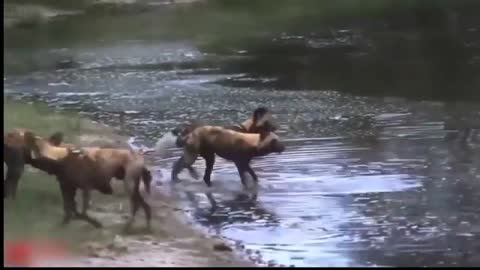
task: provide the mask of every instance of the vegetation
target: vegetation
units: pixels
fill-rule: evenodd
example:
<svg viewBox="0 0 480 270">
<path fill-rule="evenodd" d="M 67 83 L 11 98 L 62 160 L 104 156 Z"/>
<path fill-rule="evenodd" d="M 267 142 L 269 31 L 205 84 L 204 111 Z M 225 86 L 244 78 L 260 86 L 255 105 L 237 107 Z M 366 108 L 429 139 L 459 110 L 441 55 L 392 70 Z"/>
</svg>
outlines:
<svg viewBox="0 0 480 270">
<path fill-rule="evenodd" d="M 94 230 L 90 224 L 74 220 L 67 227 L 59 227 L 63 217 L 62 201 L 59 187 L 54 177 L 31 167 L 27 165 L 25 172 L 20 181 L 15 202 L 7 199 L 4 203 L 4 238 L 9 239 L 55 239 L 64 241 L 76 249 L 87 240 L 108 240 L 112 238 L 112 233 L 105 230 Z M 56 131 L 63 131 L 66 135 L 66 142 L 76 135 L 94 131 L 94 125 L 87 121 L 73 115 L 53 113 L 44 105 L 19 103 L 5 98 L 4 103 L 4 133 L 16 127 L 21 127 L 30 129 L 42 136 L 47 136 Z M 112 199 L 105 196 L 98 196 L 94 193 L 93 202 L 106 202 Z M 4 174 L 7 168 L 4 164 Z M 99 128 L 98 132 L 105 132 Z"/>
</svg>

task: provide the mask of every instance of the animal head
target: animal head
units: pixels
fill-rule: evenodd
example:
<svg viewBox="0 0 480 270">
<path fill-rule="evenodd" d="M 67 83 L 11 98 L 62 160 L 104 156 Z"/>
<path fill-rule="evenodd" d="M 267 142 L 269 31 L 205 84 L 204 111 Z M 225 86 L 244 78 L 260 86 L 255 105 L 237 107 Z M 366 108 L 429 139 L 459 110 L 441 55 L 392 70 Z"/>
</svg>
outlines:
<svg viewBox="0 0 480 270">
<path fill-rule="evenodd" d="M 63 138 L 63 132 L 57 132 L 53 134 L 47 139 L 37 136 L 31 131 L 25 131 L 23 134 L 25 143 L 25 147 L 31 159 L 35 160 L 42 159 L 59 160 L 65 157 L 68 153 L 68 149 L 64 147 L 58 147 L 61 145 Z"/>
<path fill-rule="evenodd" d="M 48 141 L 51 145 L 56 146 L 60 146 L 63 142 L 64 134 L 61 132 L 60 131 L 53 133 L 48 139 Z"/>
<path fill-rule="evenodd" d="M 184 137 L 185 136 L 192 132 L 196 127 L 200 126 L 200 125 L 194 122 L 190 123 L 184 123 L 178 126 L 174 129 L 173 128 L 172 133 L 176 136 Z"/>
<path fill-rule="evenodd" d="M 278 126 L 273 119 L 268 109 L 264 107 L 259 107 L 254 110 L 252 117 L 244 122 L 242 124 L 246 130 L 250 133 L 255 133 L 274 132 L 278 130 Z"/>
<path fill-rule="evenodd" d="M 18 128 L 13 131 L 6 134 L 4 134 L 4 145 L 10 147 L 24 147 L 25 145 L 25 133 L 29 133 L 28 132 L 32 133 L 30 130 Z M 48 141 L 51 145 L 58 146 L 62 143 L 63 139 L 63 133 L 61 132 L 56 132 L 50 136 L 46 141 Z M 42 138 L 38 136 L 34 136 L 34 137 L 38 138 Z"/>
<path fill-rule="evenodd" d="M 260 141 L 258 147 L 258 154 L 261 155 L 265 155 L 271 153 L 281 153 L 285 150 L 285 146 L 284 145 L 276 134 L 272 132 L 268 132 L 260 134 Z"/>
<path fill-rule="evenodd" d="M 183 147 L 185 143 L 186 138 L 191 132 L 197 128 L 197 127 L 202 126 L 200 123 L 194 122 L 190 122 L 192 123 L 184 123 L 178 126 L 174 129 L 171 131 L 177 138 L 175 143 L 177 147 Z"/>
</svg>

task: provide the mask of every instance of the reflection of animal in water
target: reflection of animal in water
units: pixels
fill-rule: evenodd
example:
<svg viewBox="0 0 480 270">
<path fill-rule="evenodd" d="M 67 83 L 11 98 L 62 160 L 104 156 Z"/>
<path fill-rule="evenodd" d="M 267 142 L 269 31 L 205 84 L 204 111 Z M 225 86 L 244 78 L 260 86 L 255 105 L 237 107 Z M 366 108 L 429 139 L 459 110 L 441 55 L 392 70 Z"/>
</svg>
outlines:
<svg viewBox="0 0 480 270">
<path fill-rule="evenodd" d="M 150 207 L 143 199 L 139 189 L 141 179 L 145 187 L 146 192 L 150 193 L 151 174 L 145 166 L 143 156 L 130 150 L 109 148 L 87 147 L 79 149 L 75 149 L 66 147 L 54 146 L 42 139 L 37 137 L 31 132 L 25 132 L 25 142 L 32 159 L 49 165 L 50 173 L 56 175 L 62 194 L 64 209 L 64 217 L 63 224 L 69 223 L 73 215 L 90 223 L 96 227 L 102 227 L 100 223 L 87 215 L 87 210 L 89 205 L 90 193 L 92 189 L 97 190 L 104 194 L 114 194 L 110 182 L 112 178 L 123 180 L 126 191 L 129 195 L 131 202 L 131 216 L 125 227 L 127 229 L 132 224 L 136 213 L 139 207 L 143 208 L 146 215 L 148 228 L 150 227 L 151 211 Z M 83 197 L 83 206 L 81 215 L 76 212 L 75 199 L 76 189 L 81 189 Z M 133 183 L 133 191 L 129 187 Z"/>
<path fill-rule="evenodd" d="M 177 175 L 180 171 L 187 166 L 191 166 L 196 160 L 199 155 L 206 160 L 205 174 L 203 179 L 207 186 L 211 186 L 211 182 L 210 178 L 215 160 L 215 155 L 234 162 L 238 170 L 243 185 L 246 187 L 246 182 L 245 173 L 247 172 L 254 178 L 255 186 L 258 182 L 258 178 L 250 165 L 251 160 L 255 157 L 264 156 L 273 153 L 281 153 L 285 150 L 285 146 L 280 141 L 278 136 L 272 132 L 257 134 L 242 133 L 216 126 L 202 126 L 197 128 L 187 135 L 184 141 L 184 152 L 181 158 L 175 162 L 172 172 L 172 181 L 178 181 Z"/>
<path fill-rule="evenodd" d="M 278 125 L 274 122 L 268 109 L 264 107 L 257 107 L 254 111 L 251 117 L 239 125 L 229 126 L 224 128 L 244 133 L 257 133 L 274 132 L 278 129 Z M 202 126 L 201 124 L 193 122 L 180 125 L 157 141 L 156 147 L 156 152 L 162 155 L 173 144 L 177 147 L 183 147 L 186 136 L 198 127 Z M 198 174 L 192 166 L 184 166 L 188 170 L 191 176 L 195 179 L 199 178 Z M 181 173 L 182 169 L 177 173 Z"/>
<path fill-rule="evenodd" d="M 44 163 L 40 160 L 35 160 L 30 157 L 30 154 L 26 146 L 24 134 L 30 130 L 18 128 L 4 135 L 4 162 L 7 166 L 7 174 L 4 183 L 4 199 L 10 197 L 15 199 L 19 181 L 23 174 L 25 165 L 30 165 L 35 168 L 51 174 L 51 168 L 49 168 L 49 164 Z M 48 139 L 44 139 L 39 136 L 36 137 L 55 146 L 63 146 L 68 147 L 73 145 L 62 143 L 63 138 L 63 134 L 59 132 L 55 132 Z"/>
<path fill-rule="evenodd" d="M 243 223 L 251 223 L 260 221 L 264 221 L 265 226 L 276 226 L 280 224 L 279 218 L 272 212 L 262 207 L 256 199 L 257 194 L 255 193 L 249 195 L 242 192 L 235 195 L 234 199 L 223 199 L 220 201 L 214 198 L 211 192 L 206 192 L 205 194 L 210 203 L 210 208 L 207 210 L 201 208 L 197 199 L 192 191 L 185 191 L 187 198 L 195 208 L 194 213 L 194 218 L 199 221 L 199 223 L 205 226 L 221 227 L 226 224 Z"/>
</svg>

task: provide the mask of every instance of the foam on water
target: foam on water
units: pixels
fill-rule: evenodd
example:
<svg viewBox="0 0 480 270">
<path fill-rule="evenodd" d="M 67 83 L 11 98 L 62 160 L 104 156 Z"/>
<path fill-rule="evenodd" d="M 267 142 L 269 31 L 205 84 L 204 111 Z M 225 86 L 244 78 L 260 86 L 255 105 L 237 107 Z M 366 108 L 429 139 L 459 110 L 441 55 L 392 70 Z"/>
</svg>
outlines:
<svg viewBox="0 0 480 270">
<path fill-rule="evenodd" d="M 158 156 L 162 158 L 167 154 L 169 149 L 175 147 L 175 143 L 177 138 L 172 132 L 166 132 L 163 136 L 158 139 L 156 143 L 154 148 Z"/>
</svg>

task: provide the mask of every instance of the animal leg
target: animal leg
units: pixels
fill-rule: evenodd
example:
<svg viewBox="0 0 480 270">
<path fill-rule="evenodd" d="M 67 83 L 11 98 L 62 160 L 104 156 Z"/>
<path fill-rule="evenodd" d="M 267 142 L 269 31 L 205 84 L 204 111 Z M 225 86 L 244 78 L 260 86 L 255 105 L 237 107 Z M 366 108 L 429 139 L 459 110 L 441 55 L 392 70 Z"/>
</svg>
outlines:
<svg viewBox="0 0 480 270">
<path fill-rule="evenodd" d="M 81 216 L 81 213 L 78 211 L 76 201 L 75 199 L 76 195 L 76 189 L 73 189 L 72 194 L 73 192 L 72 197 L 73 197 L 72 204 L 72 211 L 75 217 L 77 217 L 77 218 Z"/>
<path fill-rule="evenodd" d="M 215 199 L 211 193 L 212 192 L 207 192 L 205 193 L 211 205 L 211 213 L 214 213 L 215 212 L 217 208 L 217 204 Z"/>
<path fill-rule="evenodd" d="M 243 188 L 247 188 L 247 184 L 245 176 L 245 172 L 248 171 L 247 166 L 243 165 L 245 164 L 235 163 L 236 166 L 241 179 L 242 185 L 245 187 Z"/>
<path fill-rule="evenodd" d="M 188 169 L 191 176 L 193 178 L 196 180 L 200 179 L 199 178 L 198 172 L 191 166 L 188 166 L 187 169 Z"/>
<path fill-rule="evenodd" d="M 150 229 L 151 227 L 151 207 L 146 203 L 144 199 L 140 193 L 139 187 L 140 183 L 140 179 L 136 177 L 135 183 L 135 187 L 133 195 L 133 198 L 136 202 L 136 207 L 131 209 L 133 210 L 132 215 L 132 223 L 135 215 L 136 215 L 136 211 L 138 211 L 138 207 L 140 206 L 144 209 L 147 224 L 147 228 Z"/>
<path fill-rule="evenodd" d="M 247 165 L 247 171 L 252 177 L 254 181 L 255 185 L 255 187 L 258 186 L 258 178 L 256 174 L 253 170 L 250 165 Z"/>
<path fill-rule="evenodd" d="M 75 195 L 75 189 L 70 185 L 66 183 L 62 180 L 59 181 L 60 185 L 63 202 L 64 212 L 64 217 L 62 222 L 62 226 L 66 225 L 71 221 L 72 217 L 72 212 L 76 212 L 74 193 Z"/>
<path fill-rule="evenodd" d="M 211 175 L 215 161 L 215 154 L 211 153 L 213 154 L 208 154 L 203 156 L 206 162 L 206 167 L 204 177 L 204 181 L 207 185 L 209 188 L 211 185 Z"/>
<path fill-rule="evenodd" d="M 140 204 L 144 210 L 146 218 L 147 226 L 148 229 L 152 228 L 151 227 L 151 208 L 145 201 L 141 195 L 137 192 L 138 199 Z"/>
<path fill-rule="evenodd" d="M 87 215 L 87 211 L 89 206 L 90 198 L 90 191 L 87 189 L 83 189 L 82 192 L 82 212 L 80 215 L 76 215 L 80 218 L 86 221 L 91 224 L 97 228 L 98 228 L 102 227 L 101 223 L 91 217 Z"/>
<path fill-rule="evenodd" d="M 186 149 L 185 149 L 183 154 L 174 164 L 172 169 L 171 180 L 175 182 L 179 180 L 178 178 L 178 174 L 185 168 L 187 168 L 191 167 L 196 160 L 198 155 L 192 153 Z"/>
<path fill-rule="evenodd" d="M 125 227 L 125 232 L 129 229 L 133 223 L 137 212 L 140 206 L 144 209 L 147 221 L 147 226 L 150 230 L 151 218 L 151 209 L 149 205 L 144 200 L 140 193 L 140 183 L 142 172 L 143 166 L 140 171 L 133 167 L 127 171 L 127 176 L 124 181 L 133 181 L 134 186 L 133 190 L 130 194 L 131 206 L 131 214 L 128 222 Z"/>
<path fill-rule="evenodd" d="M 15 199 L 19 180 L 21 177 L 24 171 L 24 165 L 16 166 L 13 164 L 9 164 L 7 170 L 6 180 L 4 183 L 4 198 L 10 197 L 14 199 Z"/>
<path fill-rule="evenodd" d="M 172 170 L 171 176 L 171 180 L 174 182 L 178 182 L 179 181 L 178 176 L 178 174 L 182 171 L 185 166 L 184 158 L 182 155 L 174 164 Z"/>
<path fill-rule="evenodd" d="M 140 205 L 140 203 L 138 197 L 140 197 L 140 194 L 138 194 L 135 192 L 133 194 L 132 193 L 130 198 L 131 206 L 131 212 L 130 217 L 126 224 L 124 228 L 124 231 L 128 231 L 131 227 L 134 221 L 134 219 Z"/>
</svg>

